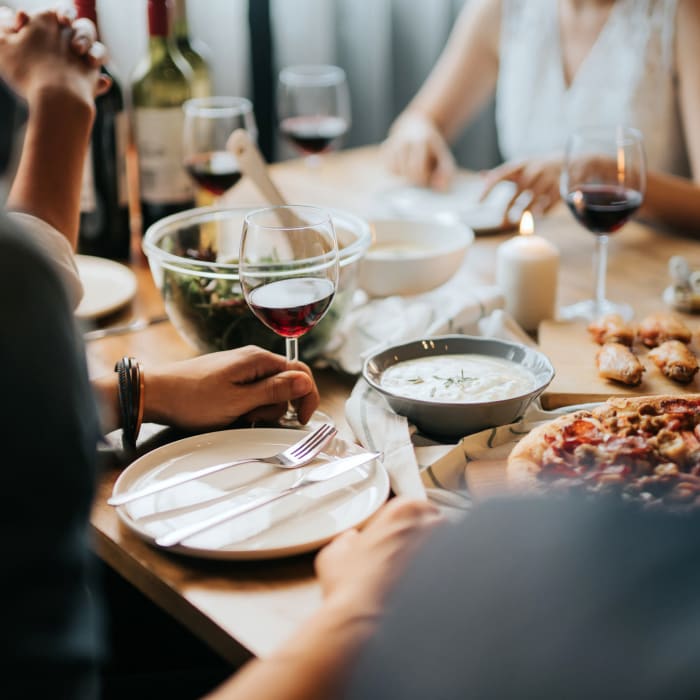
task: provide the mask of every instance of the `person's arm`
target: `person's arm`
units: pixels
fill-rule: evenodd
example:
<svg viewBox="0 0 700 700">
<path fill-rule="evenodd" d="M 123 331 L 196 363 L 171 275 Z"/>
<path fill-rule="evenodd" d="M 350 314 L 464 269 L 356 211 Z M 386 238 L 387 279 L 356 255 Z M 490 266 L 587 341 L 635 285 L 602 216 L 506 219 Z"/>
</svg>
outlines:
<svg viewBox="0 0 700 700">
<path fill-rule="evenodd" d="M 274 421 L 283 414 L 289 401 L 293 401 L 297 406 L 301 423 L 307 422 L 319 404 L 319 394 L 309 368 L 301 362 L 290 363 L 281 355 L 252 346 L 205 355 L 188 360 L 158 366 L 144 365 L 144 422 L 154 422 L 191 430 L 219 429 L 241 418 L 251 421 Z M 119 404 L 117 374 L 113 373 L 94 379 L 92 383 L 100 408 L 102 427 L 104 433 L 119 427 Z"/>
<path fill-rule="evenodd" d="M 48 223 L 65 236 L 74 248 L 77 243 L 80 193 L 84 161 L 94 114 L 94 95 L 108 86 L 99 76 L 101 45 L 95 43 L 94 26 L 83 21 L 76 29 L 64 18 L 52 11 L 30 16 L 18 12 L 15 25 L 11 26 L 5 21 L 0 32 L 0 75 L 28 105 L 29 115 L 24 145 L 18 170 L 7 201 L 8 209 L 30 214 Z"/>
<path fill-rule="evenodd" d="M 689 228 L 696 233 L 700 233 L 700 75 L 697 70 L 697 48 L 700 43 L 700 5 L 694 0 L 681 0 L 678 5 L 676 21 L 676 62 L 678 70 L 680 108 L 686 145 L 692 176 L 691 180 L 658 172 L 649 172 L 643 214 L 677 227 Z"/>
<path fill-rule="evenodd" d="M 419 184 L 444 185 L 454 170 L 454 163 L 446 142 L 454 138 L 467 121 L 475 115 L 495 89 L 498 67 L 501 4 L 499 0 L 472 0 L 467 3 L 454 28 L 445 49 L 428 78 L 417 94 L 391 127 L 385 147 L 388 162 L 393 171 Z"/>
<path fill-rule="evenodd" d="M 345 533 L 322 551 L 316 561 L 317 572 L 324 592 L 325 602 L 315 615 L 305 623 L 302 630 L 269 658 L 252 662 L 210 696 L 210 700 L 245 700 L 249 698 L 264 698 L 268 700 L 327 700 L 341 697 L 356 659 L 378 624 L 389 592 L 411 558 L 441 520 L 437 508 L 424 501 L 413 501 L 397 498 L 385 506 L 362 532 L 352 531 Z"/>
</svg>

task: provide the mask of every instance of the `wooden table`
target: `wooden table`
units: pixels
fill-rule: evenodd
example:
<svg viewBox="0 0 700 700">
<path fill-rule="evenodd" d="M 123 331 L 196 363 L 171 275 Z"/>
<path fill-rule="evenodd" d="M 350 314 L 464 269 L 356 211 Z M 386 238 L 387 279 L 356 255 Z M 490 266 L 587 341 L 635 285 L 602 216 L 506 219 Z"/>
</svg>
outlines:
<svg viewBox="0 0 700 700">
<path fill-rule="evenodd" d="M 113 470 L 102 477 L 91 520 L 98 556 L 231 663 L 238 663 L 251 655 L 267 655 L 297 629 L 319 604 L 320 592 L 313 575 L 312 556 L 264 563 L 215 563 L 190 560 L 156 551 L 121 526 L 114 510 L 104 503 L 119 472 Z M 273 166 L 273 177 L 289 201 L 340 207 L 370 216 L 381 200 L 381 192 L 398 183 L 385 171 L 376 148 L 365 148 L 326 157 L 318 170 L 310 170 L 300 160 Z M 667 262 L 670 255 L 683 254 L 700 268 L 700 244 L 634 223 L 611 239 L 608 282 L 609 297 L 631 302 L 639 314 L 660 308 L 659 294 L 667 283 Z M 592 265 L 593 237 L 581 229 L 563 207 L 537 223 L 537 232 L 555 243 L 561 252 L 560 303 L 570 303 L 590 296 L 592 289 Z M 192 356 L 194 352 L 167 322 L 133 333 L 91 342 L 88 347 L 89 368 L 93 375 L 112 371 L 115 360 L 127 353 L 148 362 L 176 360 Z M 343 417 L 343 406 L 355 380 L 326 371 L 316 374 L 322 397 L 321 408 L 334 418 L 344 438 L 353 439 Z M 138 253 L 132 266 L 138 278 L 139 292 L 131 308 L 109 322 L 120 322 L 133 317 L 149 317 L 163 313 L 163 306 L 143 257 Z M 496 247 L 507 235 L 480 237 L 468 254 L 466 263 L 476 283 L 492 283 Z M 241 181 L 227 199 L 235 205 L 256 205 L 264 202 L 249 182 Z M 479 478 L 473 484 L 478 492 Z"/>
</svg>

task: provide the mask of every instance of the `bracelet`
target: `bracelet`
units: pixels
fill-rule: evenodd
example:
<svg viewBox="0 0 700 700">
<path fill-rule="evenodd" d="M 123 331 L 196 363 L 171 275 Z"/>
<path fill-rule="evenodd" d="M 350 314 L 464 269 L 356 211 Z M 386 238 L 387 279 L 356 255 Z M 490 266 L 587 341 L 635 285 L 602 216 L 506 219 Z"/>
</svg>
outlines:
<svg viewBox="0 0 700 700">
<path fill-rule="evenodd" d="M 118 375 L 118 393 L 122 430 L 122 444 L 125 451 L 131 452 L 135 451 L 137 439 L 140 431 L 144 409 L 144 374 L 140 364 L 135 358 L 125 356 L 117 362 L 114 368 Z"/>
</svg>

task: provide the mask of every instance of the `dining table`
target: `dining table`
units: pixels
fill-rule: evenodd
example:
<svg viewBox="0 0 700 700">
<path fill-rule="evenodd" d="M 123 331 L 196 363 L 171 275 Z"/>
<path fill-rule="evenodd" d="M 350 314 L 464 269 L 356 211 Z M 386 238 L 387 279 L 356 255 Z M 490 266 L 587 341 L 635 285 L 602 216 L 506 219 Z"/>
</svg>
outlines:
<svg viewBox="0 0 700 700">
<path fill-rule="evenodd" d="M 314 554 L 264 561 L 215 561 L 194 559 L 156 549 L 122 525 L 115 509 L 106 504 L 124 464 L 107 467 L 100 478 L 91 518 L 92 537 L 96 554 L 111 568 L 231 664 L 238 664 L 253 656 L 265 657 L 282 645 L 320 607 L 322 594 L 313 569 Z M 379 147 L 369 146 L 325 155 L 313 169 L 299 159 L 270 165 L 270 175 L 288 202 L 341 208 L 371 219 L 381 212 L 383 195 L 404 183 L 386 169 Z M 668 258 L 683 254 L 694 268 L 700 268 L 700 244 L 691 236 L 632 221 L 609 241 L 608 297 L 630 303 L 639 315 L 664 307 L 660 294 L 668 283 Z M 568 304 L 591 296 L 593 285 L 593 237 L 578 224 L 562 203 L 535 221 L 537 233 L 554 244 L 560 253 L 558 304 Z M 147 365 L 184 359 L 197 354 L 168 321 L 86 342 L 90 376 L 113 372 L 115 362 L 124 355 L 134 356 Z M 109 327 L 138 319 L 156 318 L 164 313 L 163 302 L 140 248 L 140 235 L 135 235 L 130 267 L 136 277 L 139 290 L 129 306 L 99 324 Z M 313 370 L 321 395 L 321 409 L 332 417 L 343 439 L 355 441 L 344 415 L 345 403 L 357 379 L 327 368 Z M 507 231 L 475 237 L 463 264 L 476 285 L 494 283 L 497 247 L 515 232 Z M 469 486 L 476 500 L 506 482 L 503 464 L 468 472 Z M 263 206 L 265 201 L 252 183 L 243 178 L 222 200 L 222 204 L 234 206 Z"/>
</svg>

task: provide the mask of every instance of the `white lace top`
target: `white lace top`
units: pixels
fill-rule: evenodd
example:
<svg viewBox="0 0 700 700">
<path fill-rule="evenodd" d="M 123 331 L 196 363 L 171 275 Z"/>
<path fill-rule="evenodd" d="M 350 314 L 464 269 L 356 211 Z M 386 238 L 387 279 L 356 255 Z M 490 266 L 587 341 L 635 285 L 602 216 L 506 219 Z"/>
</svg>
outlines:
<svg viewBox="0 0 700 700">
<path fill-rule="evenodd" d="M 585 125 L 622 124 L 638 128 L 644 135 L 649 168 L 685 176 L 690 173 L 680 120 L 676 80 L 675 53 L 675 20 L 677 0 L 616 0 L 597 39 L 568 87 L 565 82 L 559 30 L 558 0 L 502 0 L 502 18 L 496 116 L 501 152 L 506 161 L 563 151 L 568 133 L 574 128 Z"/>
</svg>

